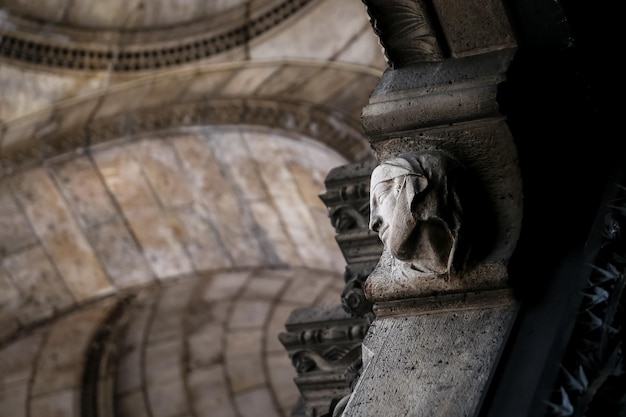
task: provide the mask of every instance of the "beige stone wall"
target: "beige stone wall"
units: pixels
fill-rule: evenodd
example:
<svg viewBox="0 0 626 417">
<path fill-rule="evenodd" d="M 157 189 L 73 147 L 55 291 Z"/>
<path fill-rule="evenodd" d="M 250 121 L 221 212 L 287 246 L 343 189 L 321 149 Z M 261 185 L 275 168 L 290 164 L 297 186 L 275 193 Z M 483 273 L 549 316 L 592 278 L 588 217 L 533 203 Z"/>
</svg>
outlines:
<svg viewBox="0 0 626 417">
<path fill-rule="evenodd" d="M 219 270 L 258 267 L 299 267 L 341 274 L 345 263 L 334 240 L 334 232 L 327 217 L 326 208 L 317 196 L 324 190 L 323 181 L 328 170 L 346 162 L 338 154 L 309 139 L 275 130 L 257 128 L 219 126 L 187 129 L 168 134 L 155 134 L 128 141 L 113 142 L 89 149 L 88 154 L 61 156 L 39 167 L 4 178 L 0 184 L 0 340 L 7 339 L 19 330 L 90 301 L 136 287 Z"/>
</svg>

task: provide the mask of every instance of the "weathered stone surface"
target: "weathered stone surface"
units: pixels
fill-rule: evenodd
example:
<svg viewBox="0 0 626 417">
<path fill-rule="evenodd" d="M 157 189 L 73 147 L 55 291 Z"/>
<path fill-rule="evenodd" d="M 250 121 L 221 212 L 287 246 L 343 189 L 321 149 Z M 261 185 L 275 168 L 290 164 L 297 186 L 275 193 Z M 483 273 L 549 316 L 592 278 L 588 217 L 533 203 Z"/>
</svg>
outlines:
<svg viewBox="0 0 626 417">
<path fill-rule="evenodd" d="M 241 299 L 236 302 L 229 321 L 229 327 L 232 329 L 239 329 L 259 327 L 265 323 L 266 317 L 269 313 L 271 306 L 270 302 L 263 300 L 251 300 Z"/>
<path fill-rule="evenodd" d="M 160 279 L 173 278 L 193 271 L 193 266 L 179 238 L 183 229 L 175 213 L 163 211 L 154 206 L 148 206 L 143 209 L 130 211 L 126 215 L 129 224 L 140 245 L 147 260 L 155 274 Z"/>
<path fill-rule="evenodd" d="M 508 19 L 503 2 L 496 0 L 485 0 L 460 3 L 448 0 L 437 0 L 433 3 L 448 44 L 454 57 L 459 57 L 499 50 L 507 48 L 515 47 L 517 43 Z"/>
<path fill-rule="evenodd" d="M 279 417 L 280 415 L 274 404 L 270 391 L 266 388 L 260 388 L 241 393 L 235 396 L 235 401 L 237 409 L 242 417 L 258 417 L 258 410 L 264 410 L 265 417 Z"/>
<path fill-rule="evenodd" d="M 193 268 L 197 271 L 205 271 L 221 269 L 231 267 L 234 262 L 225 248 L 218 233 L 210 220 L 198 213 L 194 206 L 178 208 L 174 214 L 178 221 L 177 237 L 183 246 L 193 265 Z"/>
<path fill-rule="evenodd" d="M 87 230 L 86 235 L 103 265 L 108 275 L 118 288 L 125 288 L 154 281 L 153 273 L 145 259 L 144 254 L 124 221 L 117 216 L 112 221 L 94 226 Z"/>
<path fill-rule="evenodd" d="M 31 395 L 36 396 L 52 394 L 41 401 L 42 406 L 53 400 L 54 393 L 63 390 L 78 389 L 81 385 L 87 350 L 93 336 L 102 321 L 113 306 L 112 302 L 104 302 L 65 317 L 54 324 L 50 330 L 37 362 L 37 368 L 34 378 Z M 68 344 L 68 339 L 73 342 Z M 48 415 L 42 411 L 42 415 Z M 55 415 L 51 411 L 49 415 Z"/>
<path fill-rule="evenodd" d="M 91 160 L 87 157 L 78 157 L 62 163 L 51 165 L 51 170 L 55 177 L 66 200 L 84 227 L 93 226 L 110 220 L 117 215 L 117 211 L 108 192 Z"/>
<path fill-rule="evenodd" d="M 16 316 L 23 324 L 28 324 L 40 319 L 49 317 L 57 310 L 64 310 L 74 302 L 72 295 L 52 264 L 48 256 L 40 246 L 34 246 L 2 259 L 2 265 L 7 274 L 11 277 L 11 281 L 19 291 L 18 298 L 14 300 Z"/>
<path fill-rule="evenodd" d="M 167 208 L 188 204 L 193 201 L 193 195 L 191 190 L 188 185 L 186 173 L 182 169 L 181 163 L 174 149 L 170 143 L 164 139 L 158 138 L 147 138 L 127 146 L 127 152 L 131 153 L 141 166 L 142 171 L 159 201 L 162 207 Z"/>
<path fill-rule="evenodd" d="M 177 140 L 175 144 L 177 150 L 183 159 L 186 168 L 190 174 L 190 184 L 194 187 L 199 213 L 212 221 L 232 259 L 237 259 L 237 265 L 257 265 L 261 263 L 262 253 L 257 241 L 249 230 L 240 226 L 246 220 L 239 201 L 230 184 L 220 170 L 220 166 L 211 147 L 211 139 L 207 138 L 188 136 Z"/>
<path fill-rule="evenodd" d="M 12 344 L 3 347 L 0 351 L 0 391 L 8 388 L 14 385 L 26 385 L 30 379 L 32 374 L 36 356 L 41 346 L 45 333 L 40 331 L 27 336 Z"/>
<path fill-rule="evenodd" d="M 217 365 L 206 369 L 194 370 L 189 374 L 187 381 L 192 408 L 196 415 L 200 417 L 235 417 L 236 413 L 230 399 L 227 384 L 222 366 Z"/>
<path fill-rule="evenodd" d="M 36 169 L 22 175 L 14 180 L 13 185 L 14 191 L 30 220 L 33 227 L 70 290 L 77 300 L 83 300 L 98 294 L 103 294 L 111 291 L 111 284 L 99 261 L 53 182 L 44 169 Z M 83 276 L 89 276 L 90 280 L 85 280 Z"/>
<path fill-rule="evenodd" d="M 0 409 L 9 416 L 14 417 L 27 417 L 28 403 L 28 384 L 18 384 L 20 385 L 11 386 L 0 390 Z"/>
<path fill-rule="evenodd" d="M 126 417 L 149 417 L 143 391 L 137 390 L 119 395 L 115 397 L 117 409 L 120 415 Z"/>
<path fill-rule="evenodd" d="M 79 410 L 80 404 L 80 392 L 76 389 L 68 389 L 37 396 L 31 399 L 29 403 L 29 415 L 44 415 L 52 417 L 77 417 L 81 414 Z"/>
<path fill-rule="evenodd" d="M 0 254 L 5 255 L 36 242 L 36 237 L 29 225 L 28 221 L 23 212 L 17 204 L 9 188 L 5 185 L 1 183 L 0 188 Z"/>
<path fill-rule="evenodd" d="M 150 342 L 155 342 L 172 339 L 180 338 L 184 333 L 182 318 L 182 312 L 186 311 L 194 290 L 197 284 L 194 280 L 189 280 L 178 284 L 169 286 L 161 293 L 151 322 L 147 339 Z"/>
<path fill-rule="evenodd" d="M 515 304 L 505 298 L 502 303 L 490 306 L 480 302 L 461 309 L 444 307 L 438 311 L 430 307 L 421 312 L 405 310 L 401 316 L 377 317 L 364 341 L 364 365 L 361 376 L 344 412 L 344 417 L 391 416 L 436 416 L 443 415 L 451 417 L 471 415 L 477 410 L 515 315 Z"/>
<path fill-rule="evenodd" d="M 234 95 L 239 96 L 252 94 L 269 79 L 270 79 L 277 70 L 274 66 L 270 66 L 265 68 L 244 68 L 235 73 L 221 89 L 221 93 L 225 96 Z"/>
</svg>

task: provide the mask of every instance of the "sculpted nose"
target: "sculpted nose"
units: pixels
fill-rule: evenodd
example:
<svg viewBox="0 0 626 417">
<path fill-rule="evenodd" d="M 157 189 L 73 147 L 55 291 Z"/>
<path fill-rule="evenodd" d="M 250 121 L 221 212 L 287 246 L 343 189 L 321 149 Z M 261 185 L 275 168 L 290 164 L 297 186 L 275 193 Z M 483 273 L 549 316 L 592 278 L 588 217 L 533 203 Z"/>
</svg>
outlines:
<svg viewBox="0 0 626 417">
<path fill-rule="evenodd" d="M 371 217 L 370 215 L 369 229 L 375 232 L 379 232 L 380 227 L 382 222 L 382 218 L 379 215 L 372 213 Z"/>
</svg>

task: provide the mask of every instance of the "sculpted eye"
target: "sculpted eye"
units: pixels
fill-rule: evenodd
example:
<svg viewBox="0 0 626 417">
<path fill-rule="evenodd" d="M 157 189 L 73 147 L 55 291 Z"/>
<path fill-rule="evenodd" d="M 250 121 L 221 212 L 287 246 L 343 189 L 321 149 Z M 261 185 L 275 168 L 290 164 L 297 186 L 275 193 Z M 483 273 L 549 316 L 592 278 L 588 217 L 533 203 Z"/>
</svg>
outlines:
<svg viewBox="0 0 626 417">
<path fill-rule="evenodd" d="M 375 192 L 376 199 L 380 205 L 381 204 L 382 204 L 386 197 L 392 192 L 393 188 L 392 184 L 388 183 L 381 183 L 376 187 Z M 397 195 L 397 191 L 394 190 L 394 191 Z"/>
</svg>

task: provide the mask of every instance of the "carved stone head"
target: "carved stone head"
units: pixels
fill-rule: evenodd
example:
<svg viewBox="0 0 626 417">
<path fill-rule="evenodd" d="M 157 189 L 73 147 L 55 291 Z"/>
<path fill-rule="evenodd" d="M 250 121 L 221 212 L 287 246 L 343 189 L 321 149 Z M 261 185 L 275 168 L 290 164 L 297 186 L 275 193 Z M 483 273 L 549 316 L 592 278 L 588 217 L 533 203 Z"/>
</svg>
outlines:
<svg viewBox="0 0 626 417">
<path fill-rule="evenodd" d="M 455 187 L 456 180 L 461 172 L 461 164 L 441 151 L 420 151 L 403 154 L 383 162 L 373 170 L 371 177 L 370 200 L 370 230 L 377 232 L 387 251 L 396 259 L 410 264 L 411 268 L 419 272 L 429 274 L 442 274 L 450 271 L 459 236 L 461 217 L 461 206 Z"/>
</svg>

